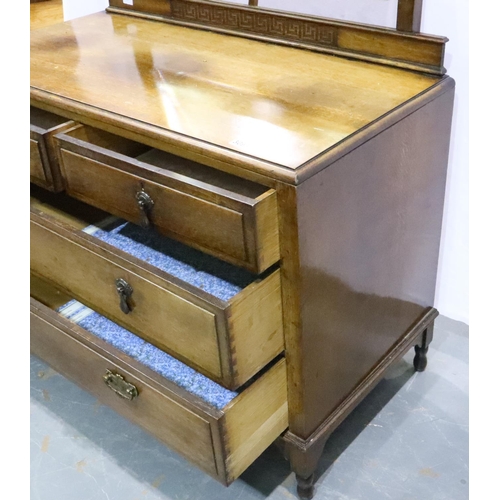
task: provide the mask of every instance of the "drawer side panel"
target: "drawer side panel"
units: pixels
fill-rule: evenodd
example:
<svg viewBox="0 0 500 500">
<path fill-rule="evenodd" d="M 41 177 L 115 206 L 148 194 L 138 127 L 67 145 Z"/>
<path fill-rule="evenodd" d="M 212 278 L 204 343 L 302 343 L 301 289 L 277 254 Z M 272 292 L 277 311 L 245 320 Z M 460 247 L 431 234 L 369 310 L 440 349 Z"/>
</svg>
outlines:
<svg viewBox="0 0 500 500">
<path fill-rule="evenodd" d="M 224 424 L 228 454 L 226 458 L 226 466 L 228 473 L 228 482 L 230 483 L 245 471 L 256 459 L 288 426 L 288 414 L 286 372 L 286 360 L 281 359 L 247 390 L 230 403 L 225 410 L 226 416 Z"/>
</svg>

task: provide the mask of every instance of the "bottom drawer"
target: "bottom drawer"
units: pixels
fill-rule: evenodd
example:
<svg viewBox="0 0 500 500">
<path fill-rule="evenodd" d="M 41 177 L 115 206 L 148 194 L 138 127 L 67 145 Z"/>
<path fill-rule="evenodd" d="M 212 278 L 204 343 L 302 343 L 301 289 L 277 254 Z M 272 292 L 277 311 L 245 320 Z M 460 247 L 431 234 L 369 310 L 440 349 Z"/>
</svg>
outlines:
<svg viewBox="0 0 500 500">
<path fill-rule="evenodd" d="M 124 339 L 129 347 L 122 349 L 114 334 L 112 343 L 102 339 L 56 311 L 71 298 L 33 277 L 31 305 L 31 349 L 33 353 L 106 404 L 133 422 L 139 425 L 222 483 L 228 485 L 244 471 L 288 426 L 285 359 L 280 359 L 257 378 L 236 392 L 229 391 L 196 373 L 196 388 L 184 388 L 142 363 L 132 352 L 134 336 L 139 342 L 145 342 L 127 332 Z M 156 349 L 149 359 L 163 360 L 164 353 Z M 174 365 L 181 363 L 172 358 Z"/>
</svg>

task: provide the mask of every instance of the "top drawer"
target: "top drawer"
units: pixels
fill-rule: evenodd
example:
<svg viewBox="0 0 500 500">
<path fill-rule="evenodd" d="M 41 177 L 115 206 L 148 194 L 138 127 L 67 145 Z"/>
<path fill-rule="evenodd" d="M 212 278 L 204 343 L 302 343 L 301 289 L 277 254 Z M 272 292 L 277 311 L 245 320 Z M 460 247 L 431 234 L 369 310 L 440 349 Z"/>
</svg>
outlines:
<svg viewBox="0 0 500 500">
<path fill-rule="evenodd" d="M 276 194 L 274 190 L 237 177 L 91 127 L 80 125 L 56 136 L 63 179 L 66 191 L 72 196 L 137 224 L 152 226 L 161 233 L 232 263 L 248 269 L 259 274 L 279 260 L 279 250 Z"/>
<path fill-rule="evenodd" d="M 56 149 L 54 146 L 54 135 L 70 128 L 74 127 L 75 123 L 67 119 L 34 107 L 30 107 L 30 181 L 48 190 L 57 192 L 62 190 L 62 183 L 59 170 Z"/>
</svg>

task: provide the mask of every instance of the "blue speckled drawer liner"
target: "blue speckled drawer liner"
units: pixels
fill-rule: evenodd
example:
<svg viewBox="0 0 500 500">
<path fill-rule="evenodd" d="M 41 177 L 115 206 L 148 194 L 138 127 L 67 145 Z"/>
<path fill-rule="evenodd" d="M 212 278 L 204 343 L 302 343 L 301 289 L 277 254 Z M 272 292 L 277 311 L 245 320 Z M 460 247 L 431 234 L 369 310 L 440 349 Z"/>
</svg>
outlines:
<svg viewBox="0 0 500 500">
<path fill-rule="evenodd" d="M 59 308 L 58 312 L 84 329 L 135 359 L 144 365 L 220 410 L 236 397 L 239 393 L 228 390 L 161 350 L 77 301 L 72 300 Z"/>
<path fill-rule="evenodd" d="M 218 259 L 168 238 L 160 235 L 153 230 L 147 230 L 135 225 L 116 218 L 109 218 L 98 226 L 90 226 L 83 231 L 95 237 L 168 273 L 224 301 L 228 301 L 256 279 L 255 275 L 245 270 L 226 263 Z"/>
</svg>

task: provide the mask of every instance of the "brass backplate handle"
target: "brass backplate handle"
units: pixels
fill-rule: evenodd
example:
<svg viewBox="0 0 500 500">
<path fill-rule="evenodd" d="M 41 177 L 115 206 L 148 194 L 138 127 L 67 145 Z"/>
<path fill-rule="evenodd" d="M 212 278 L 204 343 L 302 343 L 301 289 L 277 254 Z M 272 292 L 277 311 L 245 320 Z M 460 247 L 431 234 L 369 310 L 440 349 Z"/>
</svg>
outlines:
<svg viewBox="0 0 500 500">
<path fill-rule="evenodd" d="M 108 387 L 121 397 L 122 397 L 128 400 L 132 400 L 138 396 L 138 390 L 133 384 L 126 382 L 123 376 L 119 374 L 111 372 L 110 370 L 106 370 L 106 373 L 103 377 L 104 381 Z"/>
<path fill-rule="evenodd" d="M 140 191 L 136 193 L 136 200 L 139 207 L 142 213 L 141 224 L 142 227 L 147 228 L 151 226 L 150 212 L 154 204 L 154 202 L 150 195 L 145 192 L 143 188 Z"/>
<path fill-rule="evenodd" d="M 120 298 L 120 308 L 122 312 L 126 314 L 130 313 L 132 309 L 129 302 L 133 291 L 133 289 L 128 282 L 121 278 L 117 278 L 115 282 L 116 289 L 118 294 Z"/>
</svg>

